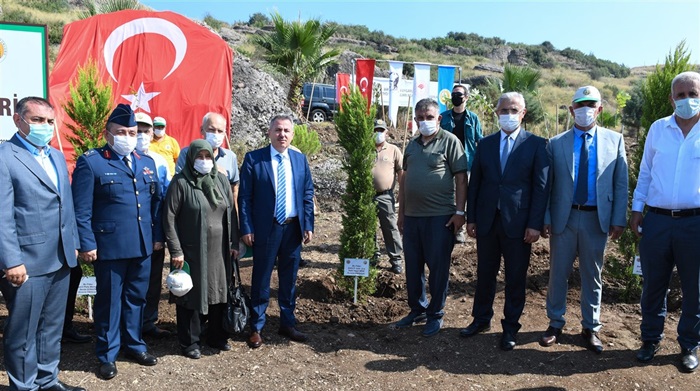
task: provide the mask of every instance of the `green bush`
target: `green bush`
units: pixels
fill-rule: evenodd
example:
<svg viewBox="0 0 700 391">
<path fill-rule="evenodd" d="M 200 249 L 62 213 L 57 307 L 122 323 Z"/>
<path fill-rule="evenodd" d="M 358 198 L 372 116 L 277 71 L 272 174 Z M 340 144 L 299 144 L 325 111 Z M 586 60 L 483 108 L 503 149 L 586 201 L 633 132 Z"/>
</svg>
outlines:
<svg viewBox="0 0 700 391">
<path fill-rule="evenodd" d="M 32 8 L 45 12 L 54 13 L 61 13 L 70 11 L 70 6 L 67 0 L 25 0 L 20 3 L 23 5 Z"/>
<path fill-rule="evenodd" d="M 48 23 L 48 36 L 50 44 L 60 44 L 62 40 L 63 31 L 64 25 L 65 25 L 63 21 L 58 21 L 54 22 Z"/>
<path fill-rule="evenodd" d="M 566 79 L 562 76 L 558 76 L 553 79 L 552 80 L 552 85 L 553 85 L 560 88 L 568 88 L 569 86 L 569 84 Z"/>
<path fill-rule="evenodd" d="M 203 23 L 204 22 L 213 29 L 213 30 L 218 31 L 223 27 L 227 27 L 228 25 L 227 23 L 218 19 L 214 18 L 211 14 L 207 13 L 203 19 Z"/>
<path fill-rule="evenodd" d="M 309 157 L 313 156 L 319 152 L 321 148 L 321 143 L 317 132 L 308 128 L 306 124 L 294 125 L 294 137 L 291 144 L 296 147 L 304 154 Z"/>
</svg>

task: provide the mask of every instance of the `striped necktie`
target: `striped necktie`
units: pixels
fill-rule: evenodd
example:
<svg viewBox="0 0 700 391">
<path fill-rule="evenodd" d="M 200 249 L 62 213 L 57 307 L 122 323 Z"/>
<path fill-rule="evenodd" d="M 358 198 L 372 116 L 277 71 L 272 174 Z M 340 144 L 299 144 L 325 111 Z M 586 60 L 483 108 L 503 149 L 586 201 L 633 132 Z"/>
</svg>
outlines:
<svg viewBox="0 0 700 391">
<path fill-rule="evenodd" d="M 284 164 L 283 159 L 283 155 L 277 153 L 276 158 L 278 159 L 277 172 L 276 204 L 275 213 L 275 218 L 281 225 L 286 219 L 286 178 Z"/>
</svg>

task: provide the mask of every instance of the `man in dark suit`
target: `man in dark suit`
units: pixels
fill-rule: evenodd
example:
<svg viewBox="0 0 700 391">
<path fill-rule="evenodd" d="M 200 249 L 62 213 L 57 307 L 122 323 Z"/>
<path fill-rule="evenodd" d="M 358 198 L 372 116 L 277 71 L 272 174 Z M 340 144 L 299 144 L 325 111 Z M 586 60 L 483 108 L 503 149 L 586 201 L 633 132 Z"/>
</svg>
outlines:
<svg viewBox="0 0 700 391">
<path fill-rule="evenodd" d="M 516 92 L 507 92 L 499 98 L 496 111 L 499 116 L 500 131 L 481 140 L 477 147 L 469 185 L 467 208 L 467 235 L 477 238 L 477 283 L 472 314 L 474 321 L 459 333 L 462 337 L 468 337 L 490 329 L 496 285 L 496 281 L 502 255 L 505 263 L 505 301 L 502 324 L 503 332 L 500 346 L 502 350 L 511 351 L 516 344 L 516 335 L 521 326 L 519 322 L 525 303 L 527 270 L 529 265 L 532 244 L 538 240 L 544 224 L 544 216 L 548 199 L 548 175 L 549 163 L 546 151 L 546 140 L 521 129 L 521 122 L 527 112 L 523 96 Z"/>
<path fill-rule="evenodd" d="M 76 228 L 72 194 L 65 159 L 62 153 L 48 146 L 54 134 L 55 116 L 52 106 L 44 98 L 28 97 L 17 102 L 13 119 L 18 131 L 10 140 L 0 145 L 0 256 L 0 287 L 8 309 L 3 338 L 5 367 L 11 390 L 85 390 L 79 387 L 71 387 L 58 380 L 62 330 L 68 292 L 70 268 L 77 266 L 78 233 Z"/>
<path fill-rule="evenodd" d="M 108 145 L 88 151 L 79 158 L 73 176 L 73 192 L 80 243 L 80 256 L 84 261 L 93 263 L 97 282 L 97 292 L 94 306 L 95 310 L 96 352 L 100 365 L 98 372 L 103 379 L 110 379 L 117 375 L 116 360 L 120 347 L 124 347 L 126 356 L 142 365 L 156 365 L 157 358 L 148 353 L 142 337 L 142 323 L 151 266 L 151 252 L 163 247 L 163 236 L 160 217 L 161 192 L 154 160 L 150 156 L 137 154 L 134 150 L 137 143 L 137 126 L 132 108 L 120 103 L 108 119 L 104 133 Z"/>
<path fill-rule="evenodd" d="M 287 115 L 277 115 L 271 119 L 268 132 L 271 145 L 246 154 L 241 170 L 240 192 L 238 202 L 240 209 L 240 229 L 244 243 L 253 248 L 253 271 L 251 289 L 251 332 L 247 344 L 252 348 L 259 348 L 263 342 L 261 331 L 265 323 L 265 313 L 269 303 L 271 274 L 276 259 L 279 279 L 278 300 L 280 308 L 280 327 L 278 333 L 294 341 L 303 342 L 307 340 L 307 336 L 296 329 L 294 313 L 295 303 L 295 287 L 300 258 L 301 245 L 311 242 L 314 225 L 313 202 L 314 192 L 312 178 L 306 157 L 301 153 L 289 148 L 294 135 L 293 118 Z"/>
</svg>

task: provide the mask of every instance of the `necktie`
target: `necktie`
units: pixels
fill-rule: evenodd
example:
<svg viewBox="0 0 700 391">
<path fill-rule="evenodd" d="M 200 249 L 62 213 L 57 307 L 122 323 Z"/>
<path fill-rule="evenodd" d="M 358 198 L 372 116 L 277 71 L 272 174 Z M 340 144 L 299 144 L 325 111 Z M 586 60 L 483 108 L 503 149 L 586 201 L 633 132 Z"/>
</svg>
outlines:
<svg viewBox="0 0 700 391">
<path fill-rule="evenodd" d="M 582 142 L 581 146 L 576 189 L 574 200 L 577 205 L 585 205 L 588 199 L 588 147 L 586 144 L 588 133 L 582 133 Z"/>
<path fill-rule="evenodd" d="M 278 161 L 277 170 L 277 179 L 276 198 L 275 219 L 281 224 L 285 221 L 286 217 L 286 181 L 285 170 L 283 161 L 283 157 L 280 153 L 276 155 Z"/>
<path fill-rule="evenodd" d="M 504 146 L 502 151 L 500 160 L 501 168 L 501 169 L 502 174 L 504 170 L 508 159 L 511 147 L 511 140 L 510 136 L 506 136 L 504 140 L 505 145 Z"/>
</svg>

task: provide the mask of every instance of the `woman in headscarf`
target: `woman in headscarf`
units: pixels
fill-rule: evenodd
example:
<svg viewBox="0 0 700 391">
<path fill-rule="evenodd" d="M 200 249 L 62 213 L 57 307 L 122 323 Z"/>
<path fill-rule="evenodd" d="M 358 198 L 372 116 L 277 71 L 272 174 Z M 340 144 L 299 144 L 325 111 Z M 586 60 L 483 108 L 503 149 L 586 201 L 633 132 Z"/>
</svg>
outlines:
<svg viewBox="0 0 700 391">
<path fill-rule="evenodd" d="M 223 319 L 226 309 L 228 284 L 226 278 L 232 274 L 231 256 L 237 256 L 238 237 L 238 222 L 229 182 L 226 176 L 218 171 L 210 144 L 205 140 L 195 140 L 190 144 L 186 157 L 186 163 L 181 172 L 173 177 L 167 193 L 164 214 L 164 229 L 173 268 L 181 269 L 187 261 L 194 288 L 182 297 L 175 297 L 178 341 L 183 355 L 193 359 L 200 359 L 200 336 L 201 332 L 200 315 L 208 315 L 207 345 L 216 349 L 226 351 L 232 348 L 227 342 L 228 337 L 222 326 Z"/>
</svg>

